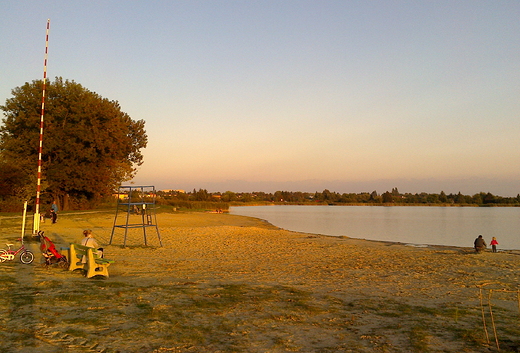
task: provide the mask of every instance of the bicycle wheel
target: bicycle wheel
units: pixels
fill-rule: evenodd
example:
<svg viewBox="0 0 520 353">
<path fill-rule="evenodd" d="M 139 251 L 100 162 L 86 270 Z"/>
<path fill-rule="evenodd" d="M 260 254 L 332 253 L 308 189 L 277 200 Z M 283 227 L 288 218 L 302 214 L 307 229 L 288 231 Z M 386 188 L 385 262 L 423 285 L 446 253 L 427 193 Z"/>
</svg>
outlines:
<svg viewBox="0 0 520 353">
<path fill-rule="evenodd" d="M 5 262 L 7 258 L 6 257 L 7 253 L 8 254 L 6 250 L 4 249 L 0 249 L 0 262 Z"/>
<path fill-rule="evenodd" d="M 27 250 L 20 254 L 20 261 L 24 264 L 28 264 L 32 263 L 34 259 L 34 255 L 31 251 Z"/>
</svg>

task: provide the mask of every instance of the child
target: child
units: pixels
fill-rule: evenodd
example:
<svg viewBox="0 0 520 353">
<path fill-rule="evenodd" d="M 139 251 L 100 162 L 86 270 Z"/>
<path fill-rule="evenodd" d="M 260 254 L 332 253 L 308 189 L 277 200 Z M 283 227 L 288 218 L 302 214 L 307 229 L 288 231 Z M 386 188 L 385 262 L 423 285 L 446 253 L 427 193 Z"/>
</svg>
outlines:
<svg viewBox="0 0 520 353">
<path fill-rule="evenodd" d="M 497 251 L 497 247 L 495 247 L 499 244 L 498 243 L 496 239 L 496 237 L 492 237 L 492 240 L 490 244 L 492 247 L 492 252 L 496 253 Z"/>
<path fill-rule="evenodd" d="M 98 249 L 97 250 L 97 256 L 101 258 L 103 258 L 103 248 L 99 248 L 99 244 L 98 243 L 95 239 L 93 235 L 91 230 L 84 230 L 83 233 L 84 237 L 82 241 L 81 240 L 81 245 L 90 247 Z M 86 263 L 86 256 L 84 256 L 82 260 L 83 263 Z"/>
</svg>

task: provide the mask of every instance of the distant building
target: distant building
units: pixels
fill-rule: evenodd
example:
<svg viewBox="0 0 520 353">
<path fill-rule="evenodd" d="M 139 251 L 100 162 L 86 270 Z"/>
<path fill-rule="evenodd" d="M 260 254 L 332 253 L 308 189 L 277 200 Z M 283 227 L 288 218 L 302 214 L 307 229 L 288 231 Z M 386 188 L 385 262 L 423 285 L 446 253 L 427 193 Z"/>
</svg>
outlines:
<svg viewBox="0 0 520 353">
<path fill-rule="evenodd" d="M 123 200 L 128 198 L 128 194 L 124 193 L 116 193 L 112 194 L 113 197 L 120 200 Z"/>
</svg>

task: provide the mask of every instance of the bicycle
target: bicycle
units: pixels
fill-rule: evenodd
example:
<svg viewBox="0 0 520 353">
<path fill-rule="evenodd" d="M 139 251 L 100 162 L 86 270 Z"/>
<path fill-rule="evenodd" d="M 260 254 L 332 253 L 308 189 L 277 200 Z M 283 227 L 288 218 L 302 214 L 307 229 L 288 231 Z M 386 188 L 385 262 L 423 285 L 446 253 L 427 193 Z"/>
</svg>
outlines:
<svg viewBox="0 0 520 353">
<path fill-rule="evenodd" d="M 8 250 L 0 249 L 0 262 L 10 261 L 14 260 L 16 255 L 20 254 L 19 260 L 20 258 L 21 263 L 26 264 L 31 264 L 34 259 L 34 255 L 31 251 L 26 248 L 22 240 L 22 243 L 19 249 L 15 250 L 11 248 L 15 244 L 5 244 L 8 246 Z"/>
</svg>

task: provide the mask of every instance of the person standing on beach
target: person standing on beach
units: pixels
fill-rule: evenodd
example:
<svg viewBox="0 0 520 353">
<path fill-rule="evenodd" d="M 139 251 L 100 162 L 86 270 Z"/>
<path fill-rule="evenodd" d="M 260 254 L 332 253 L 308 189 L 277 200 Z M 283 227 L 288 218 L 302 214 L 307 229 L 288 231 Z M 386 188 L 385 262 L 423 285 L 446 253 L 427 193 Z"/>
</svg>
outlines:
<svg viewBox="0 0 520 353">
<path fill-rule="evenodd" d="M 492 252 L 496 253 L 497 252 L 497 248 L 498 242 L 496 239 L 496 237 L 492 237 L 492 239 L 490 243 L 490 244 L 492 247 Z"/>
<path fill-rule="evenodd" d="M 52 221 L 52 225 L 53 224 L 57 222 L 57 215 L 53 209 L 50 209 L 50 217 Z"/>
<path fill-rule="evenodd" d="M 57 214 L 59 209 L 55 201 L 54 200 L 51 206 L 51 214 L 52 222 L 53 224 L 57 222 Z"/>
<path fill-rule="evenodd" d="M 487 246 L 486 242 L 485 241 L 482 236 L 483 235 L 479 235 L 478 238 L 475 239 L 474 243 L 474 247 L 477 253 L 479 253 L 483 251 Z"/>
</svg>

